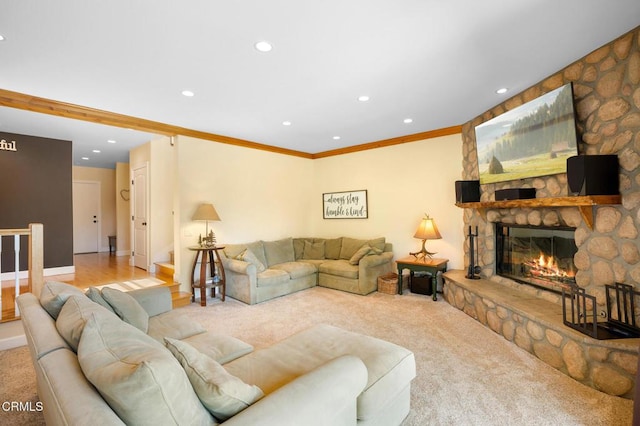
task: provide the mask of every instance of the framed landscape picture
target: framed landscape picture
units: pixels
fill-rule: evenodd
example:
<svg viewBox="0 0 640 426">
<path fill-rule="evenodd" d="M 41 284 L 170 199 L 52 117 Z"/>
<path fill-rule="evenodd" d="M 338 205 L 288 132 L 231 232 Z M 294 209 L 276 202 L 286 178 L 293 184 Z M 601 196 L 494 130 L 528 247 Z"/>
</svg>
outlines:
<svg viewBox="0 0 640 426">
<path fill-rule="evenodd" d="M 485 184 L 555 174 L 566 173 L 566 159 L 577 154 L 577 142 L 572 87 L 570 83 L 565 85 L 475 127 L 480 183 Z"/>
</svg>

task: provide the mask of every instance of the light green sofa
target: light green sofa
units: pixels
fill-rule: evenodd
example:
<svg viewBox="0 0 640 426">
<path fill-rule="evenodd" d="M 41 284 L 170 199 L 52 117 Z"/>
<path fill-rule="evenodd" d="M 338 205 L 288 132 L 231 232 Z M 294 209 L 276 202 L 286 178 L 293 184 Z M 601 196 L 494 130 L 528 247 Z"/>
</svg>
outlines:
<svg viewBox="0 0 640 426">
<path fill-rule="evenodd" d="M 392 245 L 386 242 L 384 237 L 369 240 L 341 237 L 332 239 L 318 238 L 286 238 L 275 241 L 260 241 L 244 244 L 226 244 L 222 258 L 226 279 L 226 295 L 248 304 L 254 304 L 315 286 L 320 286 L 365 295 L 377 290 L 377 277 L 392 271 Z"/>
<path fill-rule="evenodd" d="M 408 413 L 410 384 L 415 375 L 414 355 L 406 349 L 388 342 L 322 324 L 301 332 L 269 347 L 254 352 L 251 346 L 230 336 L 209 332 L 171 308 L 171 296 L 168 287 L 157 287 L 123 293 L 85 295 L 76 288 L 60 283 L 46 283 L 39 299 L 30 293 L 20 295 L 17 300 L 27 341 L 36 373 L 37 389 L 46 423 L 50 425 L 113 425 L 134 424 L 190 425 L 399 425 Z M 232 377 L 231 388 L 224 388 L 225 392 L 201 385 L 203 377 L 220 377 Z M 224 405 L 212 413 L 212 398 L 219 398 L 224 393 Z M 235 412 L 220 420 L 218 411 L 230 409 Z M 243 397 L 248 389 L 252 394 L 252 400 Z"/>
</svg>

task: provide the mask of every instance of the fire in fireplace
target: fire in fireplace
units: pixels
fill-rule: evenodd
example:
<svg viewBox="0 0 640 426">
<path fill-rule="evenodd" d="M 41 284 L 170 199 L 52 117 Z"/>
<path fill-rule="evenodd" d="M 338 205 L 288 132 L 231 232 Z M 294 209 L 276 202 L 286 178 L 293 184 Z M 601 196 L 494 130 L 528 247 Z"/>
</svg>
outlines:
<svg viewBox="0 0 640 426">
<path fill-rule="evenodd" d="M 496 223 L 496 273 L 519 282 L 560 293 L 576 287 L 575 278 L 575 267 L 573 258 L 577 250 L 574 237 L 575 228 L 559 227 L 538 227 L 500 223 Z"/>
</svg>

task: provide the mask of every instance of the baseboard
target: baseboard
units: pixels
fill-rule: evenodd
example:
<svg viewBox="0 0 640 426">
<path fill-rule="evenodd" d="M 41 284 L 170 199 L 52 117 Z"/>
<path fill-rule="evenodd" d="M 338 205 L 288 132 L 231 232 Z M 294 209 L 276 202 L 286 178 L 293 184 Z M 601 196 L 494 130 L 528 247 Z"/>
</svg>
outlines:
<svg viewBox="0 0 640 426">
<path fill-rule="evenodd" d="M 43 276 L 49 276 L 60 275 L 71 274 L 75 273 L 75 266 L 68 266 L 49 268 L 45 268 L 43 271 Z M 0 280 L 5 281 L 10 281 L 15 279 L 15 272 L 6 272 L 1 274 L 0 275 Z M 18 279 L 28 279 L 28 271 L 24 271 L 19 271 L 18 275 Z"/>
<path fill-rule="evenodd" d="M 15 336 L 3 339 L 0 339 L 0 351 L 5 350 L 11 349 L 27 345 L 26 337 L 24 334 L 20 336 Z"/>
<path fill-rule="evenodd" d="M 5 350 L 23 346 L 27 344 L 21 320 L 16 321 L 11 321 L 0 324 L 0 350 Z"/>
</svg>

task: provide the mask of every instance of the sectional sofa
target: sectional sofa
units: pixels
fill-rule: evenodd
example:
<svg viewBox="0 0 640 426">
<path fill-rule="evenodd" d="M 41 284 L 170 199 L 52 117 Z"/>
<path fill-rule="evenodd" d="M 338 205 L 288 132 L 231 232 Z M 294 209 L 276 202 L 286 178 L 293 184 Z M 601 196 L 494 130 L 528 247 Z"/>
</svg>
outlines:
<svg viewBox="0 0 640 426">
<path fill-rule="evenodd" d="M 32 293 L 21 294 L 17 300 L 36 375 L 38 396 L 43 405 L 45 422 L 50 425 L 137 425 L 141 424 L 158 425 L 399 425 L 408 413 L 410 384 L 415 375 L 415 360 L 411 351 L 391 343 L 322 324 L 303 331 L 267 348 L 254 351 L 251 345 L 224 334 L 207 331 L 173 308 L 168 287 L 155 287 L 125 293 L 109 289 L 90 289 L 85 293 L 65 283 L 47 282 L 38 300 Z"/>
<path fill-rule="evenodd" d="M 248 304 L 254 304 L 318 285 L 361 295 L 365 295 L 377 290 L 377 278 L 393 270 L 392 259 L 392 245 L 386 242 L 384 237 L 372 239 L 357 239 L 345 237 L 331 239 L 321 238 L 286 238 L 275 241 L 257 241 L 245 244 L 226 244 L 222 258 L 226 279 L 226 295 Z"/>
</svg>

